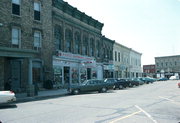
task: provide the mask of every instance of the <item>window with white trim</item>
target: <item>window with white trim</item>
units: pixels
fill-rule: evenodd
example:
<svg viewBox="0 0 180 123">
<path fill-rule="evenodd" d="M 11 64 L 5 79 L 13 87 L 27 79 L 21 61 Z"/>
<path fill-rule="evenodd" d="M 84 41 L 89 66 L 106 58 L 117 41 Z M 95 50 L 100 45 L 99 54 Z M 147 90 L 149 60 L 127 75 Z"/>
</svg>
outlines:
<svg viewBox="0 0 180 123">
<path fill-rule="evenodd" d="M 40 18 L 41 4 L 37 2 L 34 2 L 34 20 L 36 20 L 40 21 L 41 18 Z"/>
<path fill-rule="evenodd" d="M 41 36 L 41 32 L 39 31 L 35 31 L 34 34 L 34 47 L 41 47 L 41 38 L 42 40 Z"/>
<path fill-rule="evenodd" d="M 16 15 L 20 15 L 20 2 L 22 1 L 18 0 L 12 0 L 12 14 Z"/>
<path fill-rule="evenodd" d="M 21 30 L 19 28 L 15 27 L 13 27 L 12 30 L 12 44 L 15 45 L 19 45 L 20 44 L 21 36 Z"/>
</svg>

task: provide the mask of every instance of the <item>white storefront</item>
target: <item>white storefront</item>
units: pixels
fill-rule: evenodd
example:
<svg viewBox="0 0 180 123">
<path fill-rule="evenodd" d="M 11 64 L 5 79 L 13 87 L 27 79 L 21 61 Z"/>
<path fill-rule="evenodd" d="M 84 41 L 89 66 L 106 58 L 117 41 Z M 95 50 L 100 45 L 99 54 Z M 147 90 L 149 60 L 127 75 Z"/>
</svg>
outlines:
<svg viewBox="0 0 180 123">
<path fill-rule="evenodd" d="M 76 54 L 61 52 L 59 51 L 53 58 L 54 77 L 54 82 L 55 82 L 57 86 L 62 86 L 72 84 L 78 84 L 82 82 L 87 79 L 102 79 L 102 65 L 97 63 L 93 57 L 89 57 Z"/>
</svg>

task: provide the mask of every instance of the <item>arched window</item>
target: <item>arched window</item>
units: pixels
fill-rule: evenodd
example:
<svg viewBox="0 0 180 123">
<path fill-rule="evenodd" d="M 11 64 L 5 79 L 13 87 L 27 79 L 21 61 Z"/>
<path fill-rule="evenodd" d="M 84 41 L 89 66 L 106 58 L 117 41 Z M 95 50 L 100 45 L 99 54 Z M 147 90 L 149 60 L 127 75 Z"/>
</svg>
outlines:
<svg viewBox="0 0 180 123">
<path fill-rule="evenodd" d="M 79 32 L 75 32 L 75 40 L 74 49 L 74 53 L 79 54 L 80 54 L 80 47 L 81 37 Z"/>
<path fill-rule="evenodd" d="M 88 55 L 88 36 L 87 35 L 83 35 L 83 42 L 82 51 L 82 55 Z"/>
<path fill-rule="evenodd" d="M 57 50 L 61 50 L 62 40 L 63 36 L 62 38 L 62 30 L 61 26 L 55 26 L 54 29 L 54 37 L 55 49 Z"/>
<path fill-rule="evenodd" d="M 90 40 L 90 56 L 94 56 L 94 39 L 92 37 Z"/>
<path fill-rule="evenodd" d="M 98 39 L 96 42 L 96 56 L 99 57 L 100 57 L 100 41 Z"/>
<path fill-rule="evenodd" d="M 65 32 L 65 51 L 67 52 L 71 52 L 71 47 L 72 35 L 72 31 L 70 29 L 66 29 Z"/>
</svg>

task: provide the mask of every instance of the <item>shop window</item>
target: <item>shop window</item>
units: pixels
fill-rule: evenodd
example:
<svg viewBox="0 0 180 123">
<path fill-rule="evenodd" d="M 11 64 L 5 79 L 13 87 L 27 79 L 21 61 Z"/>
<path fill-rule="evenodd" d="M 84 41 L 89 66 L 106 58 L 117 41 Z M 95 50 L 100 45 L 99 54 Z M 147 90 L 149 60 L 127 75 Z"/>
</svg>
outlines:
<svg viewBox="0 0 180 123">
<path fill-rule="evenodd" d="M 87 68 L 81 68 L 80 71 L 80 77 L 81 81 L 80 79 L 81 83 L 85 81 L 87 77 L 85 76 L 87 76 L 86 69 Z"/>
<path fill-rule="evenodd" d="M 13 27 L 12 30 L 12 44 L 15 45 L 19 45 L 21 40 L 21 30 L 19 28 Z"/>
<path fill-rule="evenodd" d="M 92 71 L 92 79 L 97 79 L 97 72 L 96 68 L 93 68 Z"/>
<path fill-rule="evenodd" d="M 41 77 L 40 79 L 41 75 L 41 71 L 40 73 L 41 69 L 39 68 L 33 68 L 33 82 L 41 82 Z"/>
<path fill-rule="evenodd" d="M 41 7 L 40 3 L 34 2 L 34 20 L 36 20 L 40 21 L 40 13 Z"/>
<path fill-rule="evenodd" d="M 72 84 L 78 84 L 79 82 L 78 69 L 79 68 L 73 68 L 71 69 L 72 77 Z"/>
<path fill-rule="evenodd" d="M 12 14 L 16 15 L 20 15 L 20 0 L 12 0 Z"/>
<path fill-rule="evenodd" d="M 55 85 L 58 85 L 56 86 L 60 85 L 59 86 L 62 85 L 62 67 L 58 66 L 53 66 L 54 74 L 54 79 Z"/>
</svg>

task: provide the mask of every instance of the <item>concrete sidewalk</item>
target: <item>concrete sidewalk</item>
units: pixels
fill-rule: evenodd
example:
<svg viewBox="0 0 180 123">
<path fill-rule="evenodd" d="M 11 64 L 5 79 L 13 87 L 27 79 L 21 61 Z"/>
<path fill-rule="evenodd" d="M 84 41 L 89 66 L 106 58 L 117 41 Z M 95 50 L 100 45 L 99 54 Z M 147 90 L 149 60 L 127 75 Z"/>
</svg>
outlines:
<svg viewBox="0 0 180 123">
<path fill-rule="evenodd" d="M 38 95 L 37 96 L 29 97 L 28 98 L 27 93 L 22 93 L 16 94 L 16 103 L 25 102 L 38 100 L 52 98 L 62 96 L 69 94 L 68 93 L 67 89 L 58 89 L 54 90 L 48 90 L 38 91 Z"/>
</svg>

